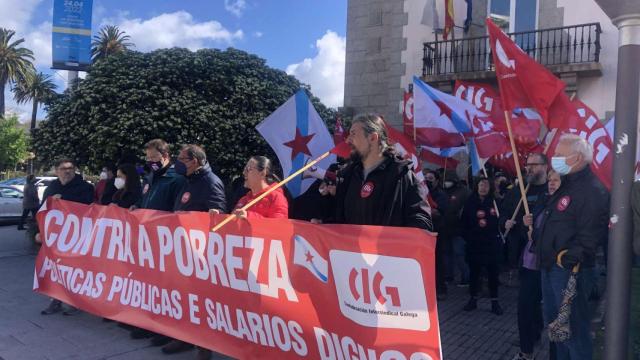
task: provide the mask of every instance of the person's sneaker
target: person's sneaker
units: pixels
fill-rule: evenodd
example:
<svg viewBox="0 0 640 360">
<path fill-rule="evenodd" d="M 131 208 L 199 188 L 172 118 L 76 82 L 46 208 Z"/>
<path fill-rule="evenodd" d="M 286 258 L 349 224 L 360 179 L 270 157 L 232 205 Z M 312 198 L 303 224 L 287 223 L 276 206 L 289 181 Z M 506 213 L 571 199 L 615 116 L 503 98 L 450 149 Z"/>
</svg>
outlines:
<svg viewBox="0 0 640 360">
<path fill-rule="evenodd" d="M 22 226 L 18 226 L 17 229 L 18 231 L 22 231 L 27 230 Z"/>
<path fill-rule="evenodd" d="M 171 338 L 164 335 L 158 334 L 157 334 L 153 336 L 150 341 L 152 346 L 163 346 L 167 344 L 172 340 Z"/>
<path fill-rule="evenodd" d="M 164 354 L 173 354 L 183 352 L 193 348 L 193 345 L 179 340 L 173 340 L 170 342 L 161 349 Z"/>
<path fill-rule="evenodd" d="M 63 315 L 67 316 L 71 316 L 79 313 L 80 311 L 81 310 L 77 308 L 72 306 L 69 306 L 68 309 L 67 309 L 63 311 Z"/>
<path fill-rule="evenodd" d="M 155 335 L 154 333 L 148 330 L 140 328 L 134 328 L 130 333 L 130 337 L 133 339 L 142 339 L 149 338 Z"/>
<path fill-rule="evenodd" d="M 196 360 L 210 360 L 212 355 L 212 351 L 205 348 L 199 347 L 197 347 L 197 349 Z"/>
<path fill-rule="evenodd" d="M 53 299 L 47 308 L 41 311 L 42 316 L 43 315 L 49 315 L 57 313 L 62 311 L 63 310 L 62 306 L 62 302 L 59 300 Z"/>
<path fill-rule="evenodd" d="M 497 300 L 492 300 L 491 303 L 491 312 L 495 314 L 496 315 L 502 315 L 504 312 L 499 303 Z"/>
<path fill-rule="evenodd" d="M 477 299 L 475 298 L 470 298 L 467 304 L 464 306 L 463 310 L 466 311 L 471 311 L 477 309 Z"/>
<path fill-rule="evenodd" d="M 457 287 L 464 288 L 465 288 L 469 286 L 469 282 L 467 281 L 462 281 L 457 284 Z"/>
</svg>

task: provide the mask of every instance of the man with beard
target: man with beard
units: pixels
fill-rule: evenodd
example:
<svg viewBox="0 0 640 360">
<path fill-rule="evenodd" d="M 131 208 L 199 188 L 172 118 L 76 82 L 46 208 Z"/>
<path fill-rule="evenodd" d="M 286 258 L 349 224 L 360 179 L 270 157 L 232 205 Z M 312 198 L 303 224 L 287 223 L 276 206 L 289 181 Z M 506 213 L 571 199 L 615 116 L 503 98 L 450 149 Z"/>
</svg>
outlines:
<svg viewBox="0 0 640 360">
<path fill-rule="evenodd" d="M 384 122 L 380 116 L 372 114 L 357 115 L 352 123 L 347 141 L 352 150 L 351 156 L 352 160 L 338 175 L 336 194 L 336 223 L 351 224 L 414 227 L 432 231 L 433 229 L 429 206 L 419 188 L 419 184 L 412 170 L 412 163 L 397 156 L 389 144 Z"/>
<path fill-rule="evenodd" d="M 531 359 L 535 342 L 540 339 L 543 326 L 541 302 L 542 296 L 540 271 L 536 263 L 532 246 L 533 242 L 529 234 L 529 227 L 522 223 L 524 212 L 524 206 L 520 206 L 518 213 L 514 219 L 518 220 L 510 220 L 521 198 L 521 194 L 518 187 L 514 187 L 507 195 L 503 204 L 503 211 L 500 218 L 500 225 L 509 231 L 507 238 L 507 242 L 509 257 L 509 262 L 512 268 L 518 268 L 520 285 L 519 289 L 517 310 L 520 345 L 520 353 L 516 354 L 514 360 Z M 526 180 L 528 185 L 527 198 L 533 218 L 543 211 L 545 205 L 547 189 L 548 158 L 543 153 L 531 153 L 525 162 Z"/>
<path fill-rule="evenodd" d="M 522 197 L 518 186 L 511 189 L 505 196 L 501 208 L 502 209 L 499 223 L 503 232 L 509 231 L 506 239 L 508 264 L 510 269 L 518 269 L 520 265 L 522 251 L 529 239 L 528 233 L 529 228 L 523 225 L 521 220 L 524 215 L 524 205 L 521 205 L 517 215 L 513 218 L 513 214 L 517 207 Z M 546 155 L 539 153 L 531 153 L 527 159 L 525 167 L 526 180 L 528 185 L 527 195 L 527 199 L 531 211 L 534 212 L 537 207 L 543 207 L 544 203 L 541 201 L 547 191 L 547 184 L 548 162 Z"/>
<path fill-rule="evenodd" d="M 438 233 L 436 248 L 436 284 L 437 298 L 440 302 L 446 299 L 447 291 L 446 279 L 447 257 L 452 251 L 448 251 L 451 247 L 450 241 L 443 236 L 442 232 L 444 224 L 444 215 L 447 211 L 448 205 L 448 197 L 441 187 L 440 182 L 440 176 L 438 172 L 430 169 L 424 171 L 425 179 L 429 189 L 429 193 L 436 204 L 437 208 L 432 209 L 431 214 L 433 221 L 434 231 Z"/>
<path fill-rule="evenodd" d="M 82 176 L 76 173 L 76 163 L 72 160 L 68 158 L 61 158 L 55 162 L 55 171 L 57 178 L 48 186 L 43 195 L 43 204 L 50 197 L 86 204 L 91 204 L 94 199 L 94 189 L 92 185 L 83 180 Z M 53 299 L 47 308 L 41 311 L 41 315 L 48 315 L 63 311 L 61 300 Z M 70 315 L 78 311 L 74 308 L 71 308 L 63 313 L 66 315 Z M 39 236 L 37 236 L 35 241 L 39 241 Z"/>
</svg>

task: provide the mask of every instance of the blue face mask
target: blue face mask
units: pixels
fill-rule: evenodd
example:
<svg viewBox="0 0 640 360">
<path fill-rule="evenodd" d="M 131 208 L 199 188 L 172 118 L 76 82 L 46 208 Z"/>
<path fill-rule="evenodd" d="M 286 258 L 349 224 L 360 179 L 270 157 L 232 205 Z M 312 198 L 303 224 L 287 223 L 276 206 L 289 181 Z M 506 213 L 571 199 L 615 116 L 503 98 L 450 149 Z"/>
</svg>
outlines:
<svg viewBox="0 0 640 360">
<path fill-rule="evenodd" d="M 568 165 L 566 161 L 568 157 L 552 157 L 551 162 L 552 167 L 556 172 L 562 176 L 566 175 L 570 172 L 572 167 Z"/>
</svg>

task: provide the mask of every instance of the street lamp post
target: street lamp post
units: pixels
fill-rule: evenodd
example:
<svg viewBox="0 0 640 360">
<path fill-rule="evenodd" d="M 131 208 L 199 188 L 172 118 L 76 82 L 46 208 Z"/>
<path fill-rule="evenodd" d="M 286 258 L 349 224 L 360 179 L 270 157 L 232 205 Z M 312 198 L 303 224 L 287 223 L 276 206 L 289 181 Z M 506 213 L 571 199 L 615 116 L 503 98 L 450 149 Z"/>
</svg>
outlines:
<svg viewBox="0 0 640 360">
<path fill-rule="evenodd" d="M 636 160 L 636 147 L 638 120 L 638 104 L 640 96 L 640 68 L 637 64 L 637 59 L 640 59 L 640 2 L 636 0 L 595 0 L 619 30 L 619 40 L 615 113 L 614 150 L 615 154 L 613 170 L 610 213 L 611 217 L 611 226 L 609 236 L 607 280 L 607 293 L 605 315 L 605 359 L 627 359 L 629 336 L 629 319 L 633 229 L 630 196 Z"/>
</svg>

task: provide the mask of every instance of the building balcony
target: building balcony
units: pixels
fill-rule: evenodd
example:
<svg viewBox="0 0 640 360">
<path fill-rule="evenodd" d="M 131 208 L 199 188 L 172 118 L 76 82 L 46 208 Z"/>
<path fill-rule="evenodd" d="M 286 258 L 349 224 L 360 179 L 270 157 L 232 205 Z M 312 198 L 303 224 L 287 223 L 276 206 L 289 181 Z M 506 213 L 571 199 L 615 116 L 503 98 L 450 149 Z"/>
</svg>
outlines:
<svg viewBox="0 0 640 360">
<path fill-rule="evenodd" d="M 602 67 L 599 61 L 601 46 L 600 41 L 601 27 L 598 22 L 578 25 L 512 33 L 508 34 L 513 41 L 518 44 L 523 51 L 567 82 L 568 90 L 575 87 L 575 82 L 578 77 L 602 76 Z M 460 39 L 440 40 L 436 36 L 436 41 L 424 43 L 423 69 L 422 76 L 424 81 L 432 83 L 450 83 L 456 80 L 464 80 L 495 81 L 495 71 L 488 36 L 464 38 Z"/>
</svg>

